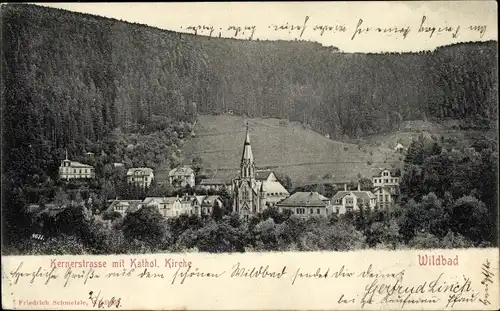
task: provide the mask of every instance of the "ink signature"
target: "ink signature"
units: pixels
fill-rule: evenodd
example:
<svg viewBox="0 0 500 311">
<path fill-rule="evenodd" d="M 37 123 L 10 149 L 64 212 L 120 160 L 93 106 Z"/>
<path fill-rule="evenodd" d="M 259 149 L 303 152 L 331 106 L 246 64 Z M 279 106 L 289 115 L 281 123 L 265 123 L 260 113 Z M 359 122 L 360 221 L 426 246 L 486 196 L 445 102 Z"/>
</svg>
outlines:
<svg viewBox="0 0 500 311">
<path fill-rule="evenodd" d="M 492 277 L 495 275 L 490 271 L 490 262 L 491 261 L 487 260 L 486 261 L 482 266 L 482 271 L 481 271 L 484 277 L 481 283 L 485 288 L 485 292 L 484 299 L 479 299 L 479 301 L 484 304 L 482 305 L 488 305 L 492 303 L 488 300 L 489 296 L 489 283 L 493 283 Z"/>
<path fill-rule="evenodd" d="M 109 299 L 104 299 L 106 298 L 101 297 L 101 293 L 99 290 L 99 292 L 95 297 L 93 291 L 89 291 L 89 299 L 91 302 L 93 307 L 102 308 L 110 308 L 114 306 L 114 307 L 119 308 L 121 305 L 121 298 L 114 297 L 114 296 Z"/>
</svg>

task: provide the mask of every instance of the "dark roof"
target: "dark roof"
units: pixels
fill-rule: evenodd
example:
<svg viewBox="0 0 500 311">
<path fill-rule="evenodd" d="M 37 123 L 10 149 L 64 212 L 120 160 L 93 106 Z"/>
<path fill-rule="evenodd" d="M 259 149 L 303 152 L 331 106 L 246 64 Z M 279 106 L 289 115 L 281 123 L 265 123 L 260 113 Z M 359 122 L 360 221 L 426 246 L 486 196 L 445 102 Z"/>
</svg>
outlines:
<svg viewBox="0 0 500 311">
<path fill-rule="evenodd" d="M 386 170 L 390 171 L 391 176 L 396 177 L 400 176 L 401 174 L 400 170 L 399 169 L 391 168 L 374 168 L 372 174 L 373 177 L 377 177 L 381 176 L 382 172 Z"/>
<path fill-rule="evenodd" d="M 296 192 L 286 199 L 282 201 L 277 204 L 279 206 L 287 206 L 308 207 L 325 207 L 328 203 L 328 198 L 327 198 L 316 192 Z"/>
<path fill-rule="evenodd" d="M 230 180 L 218 179 L 203 179 L 202 181 L 201 179 L 200 185 L 227 185 L 231 184 L 231 182 Z"/>
</svg>

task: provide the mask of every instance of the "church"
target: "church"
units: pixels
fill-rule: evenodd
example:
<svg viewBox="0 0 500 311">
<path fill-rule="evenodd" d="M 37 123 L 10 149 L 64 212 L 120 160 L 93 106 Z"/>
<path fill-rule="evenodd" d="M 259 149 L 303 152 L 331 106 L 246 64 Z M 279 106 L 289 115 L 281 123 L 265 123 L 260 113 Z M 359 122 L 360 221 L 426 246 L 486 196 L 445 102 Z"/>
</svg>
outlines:
<svg viewBox="0 0 500 311">
<path fill-rule="evenodd" d="M 234 191 L 233 194 L 233 212 L 237 213 L 245 219 L 248 219 L 250 215 L 260 213 L 268 207 L 272 206 L 288 197 L 289 193 L 278 180 L 273 172 L 269 170 L 256 170 L 254 159 L 250 142 L 250 135 L 247 123 L 246 137 L 244 143 L 242 156 L 240 166 L 240 172 L 238 178 L 234 179 L 232 183 Z"/>
</svg>

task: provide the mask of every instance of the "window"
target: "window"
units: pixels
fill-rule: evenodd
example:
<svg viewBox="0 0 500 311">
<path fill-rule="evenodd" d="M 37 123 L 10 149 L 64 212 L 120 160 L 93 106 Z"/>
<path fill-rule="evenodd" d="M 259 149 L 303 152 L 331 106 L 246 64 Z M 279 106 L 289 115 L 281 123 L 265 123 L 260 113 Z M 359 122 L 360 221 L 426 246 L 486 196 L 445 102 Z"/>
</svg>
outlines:
<svg viewBox="0 0 500 311">
<path fill-rule="evenodd" d="M 73 173 L 76 174 L 76 169 L 73 169 Z"/>
<path fill-rule="evenodd" d="M 346 211 L 348 212 L 352 212 L 353 211 L 353 207 L 346 207 Z"/>
<path fill-rule="evenodd" d="M 317 212 L 317 214 L 320 214 L 320 209 L 318 207 Z"/>
<path fill-rule="evenodd" d="M 339 214 L 340 210 L 340 209 L 338 206 L 336 209 L 336 214 Z"/>
<path fill-rule="evenodd" d="M 148 177 L 145 177 L 145 181 L 147 182 L 148 181 Z"/>
<path fill-rule="evenodd" d="M 310 212 L 310 214 L 313 214 L 313 209 L 311 207 Z"/>
<path fill-rule="evenodd" d="M 388 183 L 388 179 L 384 179 L 384 182 L 387 183 Z"/>
</svg>

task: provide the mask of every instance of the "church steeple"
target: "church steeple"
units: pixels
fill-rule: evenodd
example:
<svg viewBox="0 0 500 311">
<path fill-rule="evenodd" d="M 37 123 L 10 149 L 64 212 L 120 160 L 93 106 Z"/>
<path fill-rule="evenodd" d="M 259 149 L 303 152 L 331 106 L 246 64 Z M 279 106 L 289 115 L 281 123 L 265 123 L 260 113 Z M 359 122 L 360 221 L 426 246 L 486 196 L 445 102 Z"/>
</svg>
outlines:
<svg viewBox="0 0 500 311">
<path fill-rule="evenodd" d="M 248 123 L 247 121 L 246 128 L 246 136 L 244 144 L 242 157 L 241 164 L 241 169 L 240 174 L 241 178 L 254 178 L 254 169 L 255 171 L 254 160 L 250 142 L 250 136 Z"/>
</svg>

